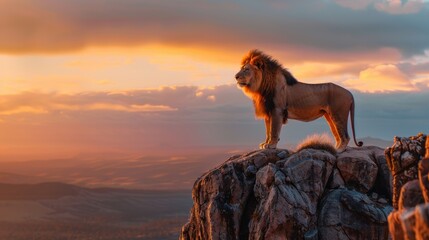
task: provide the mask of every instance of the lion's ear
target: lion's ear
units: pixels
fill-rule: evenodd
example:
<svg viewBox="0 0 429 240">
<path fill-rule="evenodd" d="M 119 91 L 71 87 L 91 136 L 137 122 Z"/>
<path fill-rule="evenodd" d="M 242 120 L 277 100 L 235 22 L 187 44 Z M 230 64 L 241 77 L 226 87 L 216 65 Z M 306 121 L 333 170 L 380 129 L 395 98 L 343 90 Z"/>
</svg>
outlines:
<svg viewBox="0 0 429 240">
<path fill-rule="evenodd" d="M 264 62 L 262 58 L 260 57 L 254 57 L 256 58 L 252 58 L 250 62 L 250 64 L 251 64 L 257 67 L 257 68 L 262 70 L 262 69 L 264 66 Z"/>
</svg>

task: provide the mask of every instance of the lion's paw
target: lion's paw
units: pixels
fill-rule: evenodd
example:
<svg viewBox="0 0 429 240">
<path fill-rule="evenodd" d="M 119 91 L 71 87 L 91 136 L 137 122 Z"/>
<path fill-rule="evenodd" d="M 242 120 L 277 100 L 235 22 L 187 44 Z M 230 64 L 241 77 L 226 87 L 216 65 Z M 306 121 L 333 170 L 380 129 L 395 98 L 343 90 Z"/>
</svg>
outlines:
<svg viewBox="0 0 429 240">
<path fill-rule="evenodd" d="M 340 146 L 336 147 L 337 151 L 337 153 L 341 153 L 347 150 L 347 144 L 341 144 Z"/>
<path fill-rule="evenodd" d="M 263 149 L 276 149 L 277 144 L 270 144 L 266 143 L 268 144 L 264 144 L 262 148 Z"/>
</svg>

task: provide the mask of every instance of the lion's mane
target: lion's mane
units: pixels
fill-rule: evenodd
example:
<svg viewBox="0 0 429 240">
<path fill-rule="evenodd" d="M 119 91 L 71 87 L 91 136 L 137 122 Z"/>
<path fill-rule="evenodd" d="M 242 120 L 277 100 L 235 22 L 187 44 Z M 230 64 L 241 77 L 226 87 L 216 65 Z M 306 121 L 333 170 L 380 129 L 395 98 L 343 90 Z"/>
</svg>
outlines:
<svg viewBox="0 0 429 240">
<path fill-rule="evenodd" d="M 260 51 L 255 49 L 250 51 L 242 60 L 241 63 L 243 65 L 250 63 L 258 66 L 258 71 L 261 71 L 261 75 L 262 77 L 260 86 L 256 93 L 252 93 L 252 97 L 255 108 L 255 113 L 257 117 L 265 117 L 269 115 L 275 107 L 274 100 L 275 90 L 278 85 L 278 81 L 277 77 L 280 70 L 285 78 L 287 85 L 293 85 L 298 82 L 288 70 L 282 67 L 282 65 L 275 60 Z"/>
</svg>

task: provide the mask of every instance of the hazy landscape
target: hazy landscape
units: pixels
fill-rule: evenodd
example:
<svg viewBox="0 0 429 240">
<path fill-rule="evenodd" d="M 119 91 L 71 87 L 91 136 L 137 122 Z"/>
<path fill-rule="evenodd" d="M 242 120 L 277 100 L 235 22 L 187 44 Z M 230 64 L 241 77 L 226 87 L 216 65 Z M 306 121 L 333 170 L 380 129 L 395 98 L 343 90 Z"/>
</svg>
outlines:
<svg viewBox="0 0 429 240">
<path fill-rule="evenodd" d="M 177 157 L 167 157 L 155 156 L 149 157 L 102 159 L 60 159 L 17 162 L 0 162 L 0 186 L 0 239 L 177 239 L 181 227 L 187 220 L 192 203 L 191 192 L 193 181 L 205 171 L 226 159 L 227 151 L 200 155 L 188 155 Z"/>
<path fill-rule="evenodd" d="M 7 239 L 131 239 L 172 239 L 176 238 L 181 224 L 186 221 L 189 208 L 191 204 L 189 191 L 155 191 L 112 189 L 89 189 L 67 184 L 50 182 L 38 184 L 0 184 L 1 197 L 0 204 L 0 210 L 3 214 L 0 218 L 0 239 Z"/>
<path fill-rule="evenodd" d="M 0 219 L 0 239 L 177 239 L 181 226 L 187 222 L 192 204 L 191 191 L 194 181 L 205 172 L 223 162 L 231 156 L 244 153 L 253 149 L 249 146 L 240 150 L 228 148 L 207 149 L 202 152 L 172 156 L 148 156 L 142 157 L 118 156 L 101 158 L 87 157 L 72 159 L 59 159 L 26 161 L 0 162 Z M 365 143 L 385 147 L 391 142 L 378 139 L 364 138 Z"/>
</svg>

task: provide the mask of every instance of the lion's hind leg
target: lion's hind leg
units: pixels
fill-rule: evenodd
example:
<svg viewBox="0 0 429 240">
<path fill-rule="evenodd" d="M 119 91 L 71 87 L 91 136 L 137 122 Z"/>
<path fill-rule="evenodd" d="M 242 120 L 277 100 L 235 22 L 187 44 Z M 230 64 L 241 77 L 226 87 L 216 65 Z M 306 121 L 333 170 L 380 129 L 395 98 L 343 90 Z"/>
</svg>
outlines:
<svg viewBox="0 0 429 240">
<path fill-rule="evenodd" d="M 336 136 L 336 139 L 337 142 L 336 147 L 338 151 L 339 152 L 343 152 L 346 148 L 350 140 L 350 138 L 348 132 L 348 111 L 347 114 L 339 115 L 341 114 L 332 114 L 330 117 L 334 126 L 337 131 L 338 137 L 338 141 Z"/>
<path fill-rule="evenodd" d="M 331 114 L 333 115 L 326 114 L 328 117 L 325 119 L 330 119 L 330 121 L 328 120 L 329 125 L 332 131 L 333 127 L 335 130 L 335 134 L 333 130 L 333 133 L 335 137 L 336 145 L 335 147 L 337 148 L 338 152 L 343 152 L 346 148 L 349 143 L 350 139 L 349 135 L 347 131 L 348 111 L 347 114 Z"/>
<path fill-rule="evenodd" d="M 324 116 L 328 124 L 333 135 L 335 139 L 336 144 L 335 148 L 336 146 L 337 150 L 340 144 L 340 141 L 341 139 L 338 133 L 336 126 L 331 117 L 328 113 L 325 113 Z"/>
</svg>

